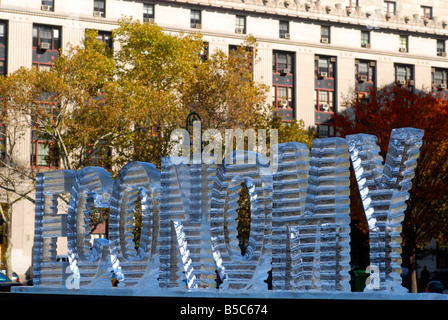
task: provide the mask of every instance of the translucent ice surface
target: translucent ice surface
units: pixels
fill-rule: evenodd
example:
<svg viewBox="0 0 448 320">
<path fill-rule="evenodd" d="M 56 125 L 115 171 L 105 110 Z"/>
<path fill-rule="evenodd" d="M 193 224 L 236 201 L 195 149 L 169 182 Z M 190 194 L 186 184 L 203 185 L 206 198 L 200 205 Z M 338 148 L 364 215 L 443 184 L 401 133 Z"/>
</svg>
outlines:
<svg viewBox="0 0 448 320">
<path fill-rule="evenodd" d="M 152 163 L 130 162 L 121 169 L 115 180 L 102 168 L 87 167 L 77 172 L 65 170 L 39 173 L 36 185 L 36 197 L 34 259 L 34 283 L 36 288 L 43 287 L 78 289 L 111 288 L 114 279 L 118 280 L 118 289 L 152 291 L 177 290 L 219 292 L 231 291 L 272 292 L 348 292 L 350 264 L 350 161 L 353 167 L 370 231 L 370 264 L 379 268 L 379 290 L 396 292 L 401 290 L 401 226 L 424 131 L 410 128 L 392 130 L 388 153 L 383 166 L 375 136 L 362 134 L 314 140 L 311 151 L 305 144 L 293 142 L 278 144 L 270 159 L 256 152 L 237 150 L 226 155 L 221 163 L 214 162 L 217 158 L 210 154 L 193 154 L 189 157 L 164 157 L 159 171 Z M 250 229 L 247 247 L 242 255 L 237 231 L 239 199 L 243 181 L 247 187 L 250 204 Z M 91 219 L 98 208 L 109 209 L 109 238 L 90 240 Z M 56 258 L 57 239 L 61 237 L 67 237 L 68 262 L 61 262 Z M 58 212 L 58 196 L 70 194 L 67 212 Z M 137 245 L 135 238 L 137 212 L 141 212 L 141 228 Z"/>
</svg>

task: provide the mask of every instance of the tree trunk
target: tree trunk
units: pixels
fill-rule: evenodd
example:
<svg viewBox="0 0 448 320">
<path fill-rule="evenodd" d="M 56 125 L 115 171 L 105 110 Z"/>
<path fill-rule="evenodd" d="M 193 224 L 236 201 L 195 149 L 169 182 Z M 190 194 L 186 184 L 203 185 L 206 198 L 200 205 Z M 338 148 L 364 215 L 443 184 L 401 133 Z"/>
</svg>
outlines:
<svg viewBox="0 0 448 320">
<path fill-rule="evenodd" d="M 6 239 L 7 245 L 5 255 L 5 265 L 6 273 L 7 277 L 11 279 L 12 281 L 12 272 L 13 272 L 11 255 L 13 246 L 12 243 L 12 222 L 10 208 L 8 208 L 7 212 L 8 210 L 7 216 L 8 218 L 6 222 Z"/>
<path fill-rule="evenodd" d="M 412 248 L 411 251 L 409 269 L 409 279 L 411 286 L 411 288 L 410 289 L 412 293 L 416 293 L 418 292 L 417 283 L 417 279 L 416 260 L 416 255 L 415 248 Z"/>
</svg>

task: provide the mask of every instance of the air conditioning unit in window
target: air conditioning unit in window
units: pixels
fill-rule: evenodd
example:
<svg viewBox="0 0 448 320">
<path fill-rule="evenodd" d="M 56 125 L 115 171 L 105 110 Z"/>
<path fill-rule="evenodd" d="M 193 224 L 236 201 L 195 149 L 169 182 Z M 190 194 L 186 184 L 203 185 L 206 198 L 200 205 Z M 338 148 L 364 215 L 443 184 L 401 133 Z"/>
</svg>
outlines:
<svg viewBox="0 0 448 320">
<path fill-rule="evenodd" d="M 409 80 L 409 86 L 414 86 L 415 84 L 414 80 Z"/>
<path fill-rule="evenodd" d="M 144 18 L 144 22 L 153 23 L 154 23 L 154 18 Z"/>
<path fill-rule="evenodd" d="M 444 83 L 441 84 L 440 83 L 438 87 L 441 89 L 446 89 L 447 87 L 448 86 Z"/>
<path fill-rule="evenodd" d="M 202 29 L 202 24 L 196 23 L 198 24 L 193 24 L 192 27 L 198 29 Z"/>
<path fill-rule="evenodd" d="M 321 43 L 329 43 L 329 38 L 321 38 Z"/>
<path fill-rule="evenodd" d="M 442 57 L 446 57 L 447 55 L 447 53 L 445 52 L 438 52 L 437 55 Z"/>
<path fill-rule="evenodd" d="M 406 85 L 406 80 L 400 80 L 396 82 L 399 82 L 397 83 L 403 86 Z"/>
<path fill-rule="evenodd" d="M 284 33 L 283 36 L 283 38 L 288 39 L 290 39 L 290 34 L 288 33 Z"/>
<path fill-rule="evenodd" d="M 281 99 L 280 105 L 284 108 L 286 108 L 288 105 L 288 101 L 284 99 L 282 101 Z"/>
<path fill-rule="evenodd" d="M 236 27 L 235 29 L 235 33 L 239 34 L 243 34 L 244 32 L 244 28 L 240 27 Z"/>
<path fill-rule="evenodd" d="M 319 75 L 321 78 L 326 78 L 328 75 L 328 73 L 326 72 L 320 72 Z"/>
<path fill-rule="evenodd" d="M 361 46 L 361 47 L 366 48 L 371 48 L 371 45 L 368 43 L 363 43 Z"/>
<path fill-rule="evenodd" d="M 99 11 L 94 11 L 93 14 L 94 17 L 102 17 L 103 16 L 103 12 Z"/>
<path fill-rule="evenodd" d="M 401 47 L 400 49 L 399 47 L 399 52 L 407 52 L 407 49 L 403 47 Z"/>
<path fill-rule="evenodd" d="M 51 47 L 49 43 L 44 42 L 40 44 L 39 45 L 39 49 L 44 50 L 49 50 Z"/>
<path fill-rule="evenodd" d="M 288 68 L 283 68 L 285 69 L 281 69 L 280 72 L 284 74 L 290 73 L 292 71 Z"/>
<path fill-rule="evenodd" d="M 320 106 L 320 110 L 326 112 L 330 111 L 329 110 L 329 106 L 328 103 L 321 103 Z"/>
<path fill-rule="evenodd" d="M 42 5 L 41 8 L 42 11 L 50 11 L 51 7 L 48 5 Z"/>
<path fill-rule="evenodd" d="M 361 75 L 359 79 L 361 82 L 364 82 L 368 80 L 367 76 L 363 75 Z"/>
</svg>

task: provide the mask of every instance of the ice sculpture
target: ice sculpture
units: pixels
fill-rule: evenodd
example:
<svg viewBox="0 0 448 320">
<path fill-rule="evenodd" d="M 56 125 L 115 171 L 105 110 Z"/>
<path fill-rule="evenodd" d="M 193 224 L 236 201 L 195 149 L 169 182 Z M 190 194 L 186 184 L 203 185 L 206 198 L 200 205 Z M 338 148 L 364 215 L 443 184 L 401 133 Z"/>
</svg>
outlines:
<svg viewBox="0 0 448 320">
<path fill-rule="evenodd" d="M 401 224 L 404 218 L 404 212 L 406 208 L 406 204 L 412 184 L 412 180 L 424 134 L 423 130 L 412 128 L 392 129 L 386 159 L 383 167 L 376 136 L 361 134 L 347 136 L 352 161 L 370 231 L 370 263 L 379 268 L 380 289 L 390 289 L 398 291 L 404 290 L 401 284 Z"/>
<path fill-rule="evenodd" d="M 290 258 L 288 268 L 292 269 L 291 274 L 295 288 L 299 290 L 350 291 L 349 280 L 350 263 L 349 265 L 350 251 L 349 227 L 350 221 L 349 210 L 349 155 L 346 140 L 341 138 L 315 139 L 312 148 L 308 179 L 307 183 L 305 207 L 302 214 L 296 217 L 295 225 L 288 225 L 287 233 Z"/>
<path fill-rule="evenodd" d="M 162 166 L 160 196 L 160 234 L 159 238 L 160 264 L 160 275 L 159 284 L 161 288 L 177 287 L 198 288 L 215 288 L 215 271 L 216 267 L 212 256 L 209 221 L 210 211 L 211 189 L 216 171 L 216 164 L 200 163 L 201 155 L 193 154 L 191 159 L 168 157 L 162 159 Z"/>
<path fill-rule="evenodd" d="M 288 236 L 289 232 L 289 228 L 293 228 L 298 226 L 305 211 L 305 205 L 310 163 L 309 150 L 305 144 L 291 142 L 278 145 L 278 158 L 274 159 L 277 164 L 277 170 L 273 177 L 272 240 L 272 265 L 273 287 L 275 289 L 288 290 L 292 289 L 294 281 L 292 277 L 293 274 L 298 274 L 298 270 L 293 270 L 291 263 L 297 259 L 291 257 L 292 253 L 297 251 L 290 247 L 290 242 Z"/>
<path fill-rule="evenodd" d="M 130 162 L 121 169 L 114 183 L 110 203 L 109 232 L 112 267 L 121 285 L 132 286 L 140 282 L 145 286 L 157 285 L 158 261 L 157 249 L 159 230 L 159 219 L 158 192 L 160 188 L 160 172 L 153 164 L 142 162 Z M 141 228 L 138 249 L 135 249 L 134 235 L 136 206 L 141 206 Z"/>
<path fill-rule="evenodd" d="M 238 150 L 225 156 L 223 163 L 214 163 L 212 154 L 193 154 L 189 157 L 163 157 L 160 171 L 152 164 L 132 161 L 123 167 L 114 182 L 105 169 L 88 167 L 78 171 L 58 171 L 39 173 L 36 186 L 36 229 L 34 259 L 35 286 L 64 286 L 72 288 L 111 287 L 110 275 L 112 271 L 124 288 L 206 290 L 215 289 L 217 274 L 223 280 L 220 290 L 267 290 L 266 276 L 272 272 L 272 289 L 286 291 L 349 291 L 350 249 L 349 224 L 349 168 L 352 161 L 370 230 L 371 264 L 378 266 L 381 290 L 401 291 L 400 281 L 401 224 L 424 131 L 411 128 L 393 130 L 385 165 L 381 164 L 375 137 L 361 134 L 340 138 L 315 139 L 310 153 L 306 145 L 293 142 L 280 144 L 271 159 L 276 165 L 272 166 L 267 158 L 255 152 Z M 245 255 L 241 255 L 237 237 L 237 210 L 239 193 L 243 180 L 249 188 L 251 216 L 249 243 Z M 91 244 L 89 235 L 92 207 L 110 208 L 109 240 L 97 239 Z M 66 236 L 68 241 L 69 265 L 56 263 L 56 238 Z M 142 229 L 138 249 L 133 239 L 135 207 L 141 205 Z M 57 214 L 56 201 L 61 194 L 70 192 L 68 214 Z"/>
<path fill-rule="evenodd" d="M 33 255 L 33 283 L 37 286 L 61 286 L 65 285 L 67 264 L 57 262 L 56 251 L 57 237 L 67 237 L 67 214 L 58 213 L 58 197 L 70 191 L 72 187 L 76 173 L 76 171 L 63 170 L 65 171 L 55 171 L 42 173 L 38 173 L 36 177 L 35 223 L 35 229 Z"/>
<path fill-rule="evenodd" d="M 253 279 L 265 277 L 271 266 L 270 245 L 271 241 L 272 183 L 272 170 L 269 166 L 267 160 L 259 154 L 247 151 L 235 151 L 225 157 L 223 164 L 218 167 L 212 191 L 210 214 L 210 224 L 213 255 L 216 262 L 217 269 L 223 282 L 223 288 L 236 289 L 250 288 L 255 289 L 259 285 L 266 285 L 261 281 L 253 281 Z M 251 222 L 249 243 L 244 256 L 242 256 L 237 237 L 237 223 L 236 223 L 239 193 L 244 180 L 249 190 Z"/>
<path fill-rule="evenodd" d="M 91 232 L 90 217 L 93 206 L 100 208 L 106 208 L 110 206 L 109 202 L 109 198 L 112 191 L 112 179 L 110 174 L 102 168 L 92 167 L 85 167 L 76 174 L 70 194 L 70 198 L 67 215 L 67 236 L 68 256 L 72 278 L 69 285 L 75 288 L 90 285 L 99 278 L 98 274 L 101 270 L 99 269 L 101 262 L 108 264 L 102 259 L 109 256 L 109 252 L 108 242 L 96 241 L 92 247 L 90 240 L 90 230 Z"/>
</svg>

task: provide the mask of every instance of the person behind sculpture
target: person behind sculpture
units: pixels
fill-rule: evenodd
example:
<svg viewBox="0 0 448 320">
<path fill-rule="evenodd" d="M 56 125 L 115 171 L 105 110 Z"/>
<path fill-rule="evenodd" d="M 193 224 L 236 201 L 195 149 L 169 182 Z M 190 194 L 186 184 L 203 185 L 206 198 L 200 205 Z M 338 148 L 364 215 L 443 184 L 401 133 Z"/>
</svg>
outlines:
<svg viewBox="0 0 448 320">
<path fill-rule="evenodd" d="M 425 288 L 427 285 L 429 281 L 430 275 L 429 271 L 427 269 L 425 265 L 423 269 L 421 272 L 421 284 L 422 288 Z"/>
<path fill-rule="evenodd" d="M 217 270 L 215 270 L 216 276 L 215 280 L 216 284 L 216 289 L 219 289 L 219 287 L 223 282 Z"/>
</svg>

